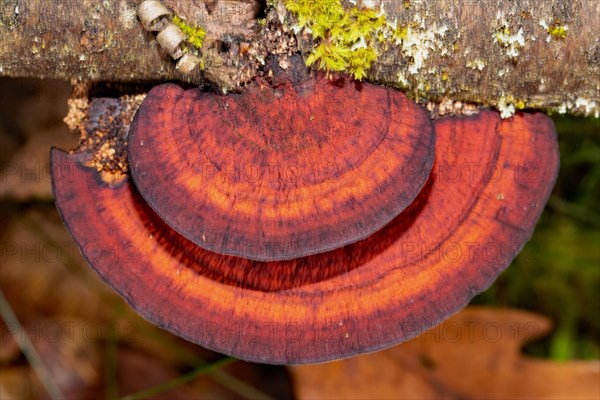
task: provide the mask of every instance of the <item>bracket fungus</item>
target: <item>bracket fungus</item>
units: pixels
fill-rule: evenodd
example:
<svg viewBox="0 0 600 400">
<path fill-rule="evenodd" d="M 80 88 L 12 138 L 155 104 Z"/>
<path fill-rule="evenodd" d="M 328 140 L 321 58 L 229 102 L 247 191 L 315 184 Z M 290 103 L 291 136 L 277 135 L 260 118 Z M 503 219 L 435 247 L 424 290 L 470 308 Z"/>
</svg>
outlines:
<svg viewBox="0 0 600 400">
<path fill-rule="evenodd" d="M 136 187 L 148 203 L 165 222 L 196 245 L 215 252 L 261 261 L 273 261 L 291 259 L 332 250 L 365 238 L 388 223 L 412 202 L 426 181 L 433 165 L 435 136 L 432 124 L 426 112 L 400 92 L 369 84 L 356 84 L 342 80 L 335 83 L 322 77 L 318 79 L 278 80 L 275 88 L 257 83 L 240 95 L 220 96 L 192 89 L 185 91 L 175 84 L 160 85 L 152 89 L 138 111 L 129 132 L 129 162 Z"/>
<path fill-rule="evenodd" d="M 326 361 L 380 349 L 410 339 L 464 307 L 473 296 L 487 288 L 508 265 L 530 237 L 556 180 L 559 159 L 556 135 L 552 121 L 543 114 L 520 113 L 503 121 L 496 112 L 484 111 L 470 117 L 449 117 L 435 121 L 435 139 L 422 109 L 391 89 L 327 83 L 318 79 L 281 87 L 255 87 L 236 97 L 201 94 L 168 85 L 153 90 L 138 113 L 130 142 L 131 174 L 120 182 L 106 183 L 95 170 L 86 166 L 87 153 L 52 151 L 52 175 L 57 208 L 90 265 L 141 314 L 159 326 L 210 349 L 250 361 L 290 364 Z M 247 161 L 255 163 L 294 160 L 300 165 L 332 159 L 341 165 L 335 182 L 310 182 L 305 192 L 297 182 L 267 182 L 255 193 L 256 182 L 201 182 L 203 163 Z M 202 233 L 196 226 L 223 238 L 251 239 L 253 230 L 312 246 L 311 233 L 319 244 L 297 258 L 295 252 L 279 253 L 279 261 L 261 261 L 265 250 L 257 246 L 251 257 L 198 241 Z M 427 173 L 402 180 L 402 163 L 413 163 Z M 322 90 L 334 100 L 326 105 L 318 90 Z M 311 130 L 312 114 L 319 125 Z M 245 205 L 234 207 L 234 189 L 236 200 Z M 176 218 L 183 214 L 189 225 Z M 435 149 L 434 166 L 429 163 Z"/>
</svg>

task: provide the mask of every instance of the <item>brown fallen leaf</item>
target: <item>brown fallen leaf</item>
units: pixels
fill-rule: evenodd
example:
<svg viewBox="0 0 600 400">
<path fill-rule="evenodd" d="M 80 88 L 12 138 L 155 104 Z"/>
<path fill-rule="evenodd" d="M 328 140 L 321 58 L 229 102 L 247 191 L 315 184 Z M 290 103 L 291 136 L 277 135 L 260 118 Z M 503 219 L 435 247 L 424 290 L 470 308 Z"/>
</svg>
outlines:
<svg viewBox="0 0 600 400">
<path fill-rule="evenodd" d="M 296 393 L 299 399 L 336 398 L 367 399 L 393 398 L 410 399 L 454 398 L 498 398 L 591 399 L 600 397 L 600 361 L 573 361 L 562 363 L 549 360 L 536 359 L 522 355 L 520 351 L 524 344 L 547 334 L 550 330 L 550 321 L 542 316 L 523 311 L 469 307 L 450 319 L 409 342 L 383 351 L 332 363 L 291 367 Z"/>
</svg>

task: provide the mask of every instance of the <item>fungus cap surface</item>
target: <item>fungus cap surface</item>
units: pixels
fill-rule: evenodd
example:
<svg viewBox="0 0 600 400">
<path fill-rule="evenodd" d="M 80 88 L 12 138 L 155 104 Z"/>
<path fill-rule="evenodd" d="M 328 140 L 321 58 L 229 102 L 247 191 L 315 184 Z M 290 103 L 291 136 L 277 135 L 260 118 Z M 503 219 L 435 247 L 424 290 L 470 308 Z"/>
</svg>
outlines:
<svg viewBox="0 0 600 400">
<path fill-rule="evenodd" d="M 325 361 L 377 350 L 410 339 L 461 309 L 473 296 L 487 288 L 509 264 L 530 237 L 553 187 L 558 169 L 558 150 L 555 130 L 551 120 L 543 114 L 518 114 L 507 120 L 501 120 L 497 113 L 483 112 L 475 116 L 437 120 L 436 164 L 424 188 L 408 209 L 370 237 L 333 251 L 287 261 L 261 262 L 213 253 L 196 246 L 168 227 L 143 200 L 129 178 L 117 185 L 104 184 L 95 170 L 85 167 L 82 154 L 69 155 L 56 149 L 52 153 L 53 185 L 57 208 L 88 262 L 114 288 L 144 317 L 166 329 L 210 349 L 247 360 L 280 364 L 293 364 Z"/>
<path fill-rule="evenodd" d="M 129 156 L 132 177 L 142 196 L 161 218 L 182 235 L 197 245 L 211 251 L 262 261 L 291 259 L 332 250 L 367 237 L 390 221 L 410 204 L 423 186 L 431 170 L 434 158 L 435 136 L 432 124 L 425 110 L 397 91 L 373 85 L 340 80 L 334 82 L 319 76 L 298 82 L 282 81 L 273 87 L 256 82 L 241 95 L 221 96 L 192 89 L 186 91 L 173 84 L 161 85 L 152 89 L 137 113 L 130 131 Z"/>
</svg>

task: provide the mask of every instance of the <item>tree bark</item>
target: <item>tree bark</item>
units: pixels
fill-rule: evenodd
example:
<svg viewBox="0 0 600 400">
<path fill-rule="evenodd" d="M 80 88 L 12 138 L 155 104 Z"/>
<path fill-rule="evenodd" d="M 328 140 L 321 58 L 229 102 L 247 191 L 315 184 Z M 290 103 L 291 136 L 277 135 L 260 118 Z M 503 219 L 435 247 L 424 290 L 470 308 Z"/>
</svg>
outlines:
<svg viewBox="0 0 600 400">
<path fill-rule="evenodd" d="M 600 113 L 600 12 L 600 3 L 596 0 L 529 0 L 511 1 L 485 0 L 383 1 L 388 20 L 411 28 L 413 44 L 386 45 L 378 49 L 379 56 L 368 75 L 369 80 L 400 88 L 434 101 L 449 99 L 495 106 L 510 103 L 523 107 L 591 115 Z M 158 45 L 152 33 L 144 31 L 136 16 L 137 1 L 129 0 L 82 1 L 6 0 L 0 6 L 0 75 L 12 77 L 29 77 L 121 82 L 175 80 L 198 84 L 209 82 L 224 90 L 234 90 L 260 72 L 267 53 L 286 54 L 286 48 L 278 40 L 289 37 L 294 19 L 290 14 L 284 16 L 282 8 L 267 7 L 267 28 L 257 23 L 260 11 L 258 0 L 163 0 L 164 4 L 186 19 L 206 28 L 207 34 L 203 55 L 206 69 L 187 75 L 178 72 L 173 61 Z M 306 55 L 311 49 L 311 38 L 301 34 L 298 40 L 300 50 Z M 553 27 L 567 27 L 565 35 L 548 33 Z M 494 39 L 499 31 L 510 38 L 500 41 Z M 282 15 L 285 23 L 276 26 Z"/>
</svg>

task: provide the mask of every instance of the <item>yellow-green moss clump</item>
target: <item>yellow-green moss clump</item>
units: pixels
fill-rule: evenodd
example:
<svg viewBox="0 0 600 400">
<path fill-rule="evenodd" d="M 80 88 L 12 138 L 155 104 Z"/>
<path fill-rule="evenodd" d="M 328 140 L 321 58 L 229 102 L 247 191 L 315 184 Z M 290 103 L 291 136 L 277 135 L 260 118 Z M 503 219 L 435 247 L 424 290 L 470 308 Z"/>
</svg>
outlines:
<svg viewBox="0 0 600 400">
<path fill-rule="evenodd" d="M 389 24 L 382 9 L 378 10 L 367 8 L 352 7 L 348 10 L 344 8 L 339 0 L 284 0 L 285 7 L 296 16 L 298 22 L 294 28 L 298 32 L 304 29 L 313 35 L 315 45 L 307 60 L 307 66 L 314 64 L 328 72 L 337 71 L 350 72 L 355 79 L 361 80 L 366 76 L 366 72 L 378 55 L 375 47 L 377 43 L 398 41 L 404 39 L 407 29 Z"/>
<path fill-rule="evenodd" d="M 175 25 L 181 29 L 183 33 L 187 36 L 187 41 L 191 44 L 197 49 L 201 49 L 203 45 L 203 41 L 206 34 L 206 32 L 203 28 L 196 26 L 193 27 L 189 25 L 179 17 L 175 15 L 172 19 L 172 21 Z"/>
<path fill-rule="evenodd" d="M 377 57 L 374 42 L 382 39 L 382 30 L 388 25 L 384 14 L 372 9 L 354 7 L 346 11 L 339 0 L 286 0 L 285 5 L 287 9 L 296 15 L 298 22 L 295 30 L 307 29 L 318 42 L 306 61 L 308 66 L 315 64 L 328 72 L 333 71 L 346 71 L 351 73 L 355 79 L 360 80 L 366 76 L 366 72 Z"/>
<path fill-rule="evenodd" d="M 550 35 L 555 39 L 563 39 L 565 38 L 567 33 L 568 28 L 569 27 L 558 24 L 551 24 L 547 29 L 548 34 Z"/>
<path fill-rule="evenodd" d="M 547 31 L 548 35 L 545 41 L 550 42 L 552 39 L 557 40 L 565 39 L 567 34 L 568 29 L 569 29 L 567 25 L 560 24 L 560 21 L 556 20 L 549 24 L 543 19 L 538 23 Z"/>
<path fill-rule="evenodd" d="M 436 27 L 435 23 L 425 29 L 423 19 L 419 19 L 406 26 L 398 25 L 397 20 L 389 21 L 383 9 L 385 2 L 381 2 L 379 10 L 368 6 L 345 8 L 339 0 L 284 0 L 284 5 L 297 18 L 297 24 L 293 27 L 297 33 L 303 31 L 312 34 L 314 42 L 313 50 L 307 59 L 307 66 L 315 65 L 329 73 L 335 71 L 349 72 L 356 80 L 362 80 L 378 56 L 377 48 L 390 45 L 398 46 L 403 56 L 407 57 L 409 74 L 416 74 L 421 67 L 431 51 L 441 48 L 438 37 L 442 37 L 447 29 L 445 26 Z"/>
</svg>

